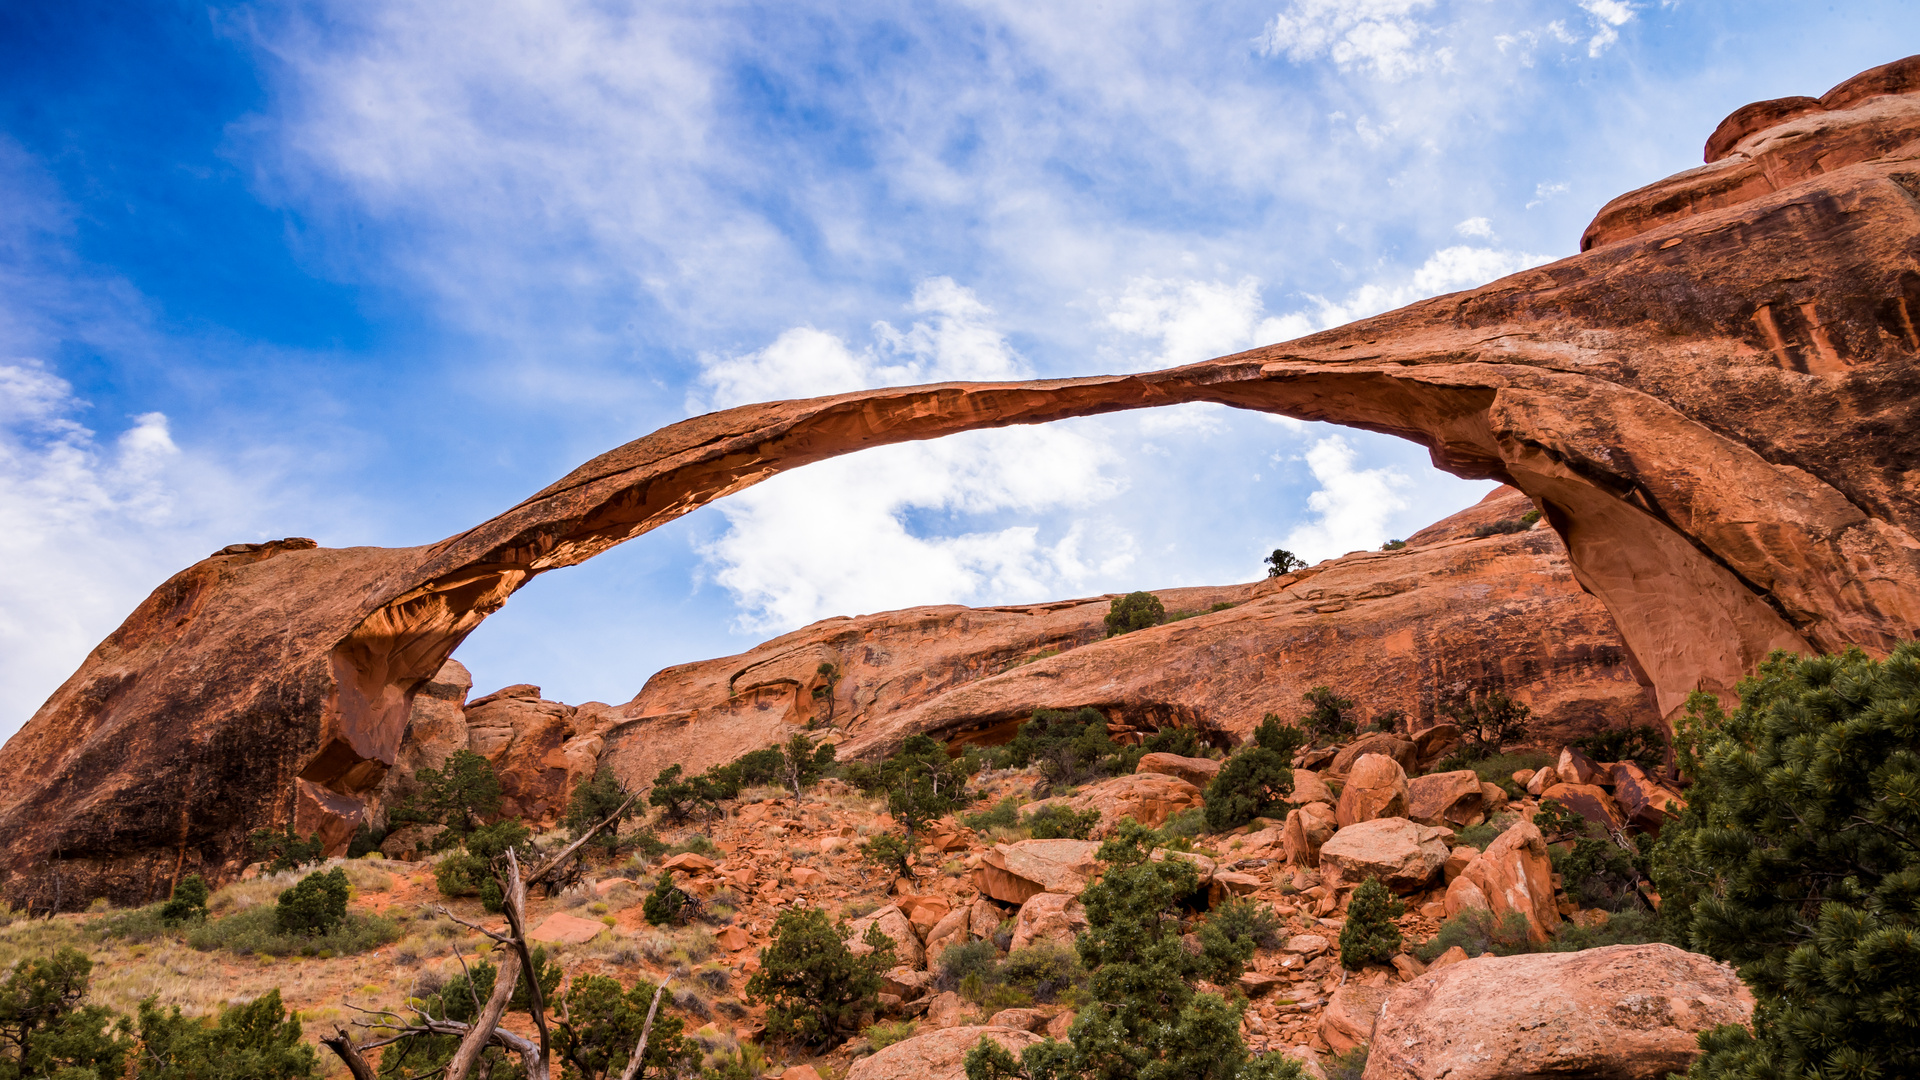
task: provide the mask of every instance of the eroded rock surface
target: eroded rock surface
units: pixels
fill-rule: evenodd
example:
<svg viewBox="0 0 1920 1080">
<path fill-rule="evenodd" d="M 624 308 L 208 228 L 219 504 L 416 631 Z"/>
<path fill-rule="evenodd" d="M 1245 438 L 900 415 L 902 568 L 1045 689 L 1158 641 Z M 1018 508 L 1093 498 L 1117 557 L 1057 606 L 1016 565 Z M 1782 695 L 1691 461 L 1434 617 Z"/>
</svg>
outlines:
<svg viewBox="0 0 1920 1080">
<path fill-rule="evenodd" d="M 437 544 L 405 549 L 322 549 L 302 540 L 228 547 L 163 583 L 0 751 L 0 891 L 16 906 L 155 899 L 184 871 L 227 877 L 240 867 L 249 828 L 293 816 L 298 779 L 364 803 L 396 763 L 413 697 L 475 626 L 536 575 L 571 565 L 782 470 L 888 442 L 1198 400 L 1390 432 L 1428 445 L 1436 466 L 1464 476 L 1501 478 L 1525 492 L 1563 543 L 1573 576 L 1605 605 L 1664 714 L 1698 687 L 1725 695 L 1772 648 L 1885 651 L 1920 627 L 1920 271 L 1915 270 L 1920 224 L 1920 61 L 1903 61 L 1847 81 L 1809 109 L 1760 107 L 1718 139 L 1736 156 L 1615 200 L 1589 230 L 1582 254 L 1330 331 L 1212 361 L 1140 375 L 887 389 L 741 407 L 680 422 L 597 458 L 506 512 Z M 1297 698 L 1309 658 L 1348 641 L 1383 655 L 1445 654 L 1408 619 L 1367 621 L 1379 640 L 1339 637 L 1354 621 L 1322 618 L 1368 607 L 1384 616 L 1446 559 L 1449 543 L 1349 559 L 1310 578 L 1260 584 L 1270 633 L 1271 659 L 1232 658 L 1241 645 L 1216 613 L 1123 637 L 1099 656 L 1075 648 L 945 694 L 883 730 L 854 730 L 849 750 L 879 750 L 902 731 L 1006 724 L 981 705 L 1055 696 L 1006 684 L 1050 680 L 1097 700 L 1093 667 L 1135 671 L 1116 688 L 1173 719 L 1182 700 L 1143 658 L 1213 639 L 1233 672 L 1214 694 L 1226 716 L 1259 715 L 1249 671 L 1278 668 L 1271 694 Z M 1513 558 L 1509 583 L 1557 554 L 1557 544 L 1530 532 L 1486 548 Z M 795 657 L 753 685 L 779 688 L 818 669 Z M 1512 598 L 1491 587 L 1466 620 Z M 643 758 L 651 733 L 630 737 L 624 753 Z M 1506 678 L 1532 679 L 1522 660 Z"/>
</svg>

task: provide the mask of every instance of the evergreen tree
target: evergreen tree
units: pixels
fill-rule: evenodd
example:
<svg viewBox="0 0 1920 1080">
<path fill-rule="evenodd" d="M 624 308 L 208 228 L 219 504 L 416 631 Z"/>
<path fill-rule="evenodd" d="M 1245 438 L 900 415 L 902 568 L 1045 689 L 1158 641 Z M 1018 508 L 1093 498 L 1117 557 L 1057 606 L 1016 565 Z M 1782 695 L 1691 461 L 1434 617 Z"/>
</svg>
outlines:
<svg viewBox="0 0 1920 1080">
<path fill-rule="evenodd" d="M 951 757 L 943 745 L 927 736 L 918 734 L 907 737 L 900 750 L 884 763 L 881 773 L 890 811 L 912 835 L 928 822 L 966 804 L 965 783 L 968 775 L 964 762 Z"/>
<path fill-rule="evenodd" d="M 325 935 L 345 920 L 350 892 L 350 884 L 343 869 L 337 867 L 329 872 L 311 874 L 279 894 L 276 912 L 276 923 L 281 933 L 302 933 L 310 935 Z"/>
<path fill-rule="evenodd" d="M 1275 549 L 1263 560 L 1268 568 L 1267 577 L 1279 577 L 1306 567 L 1305 561 L 1286 549 Z"/>
<path fill-rule="evenodd" d="M 1159 625 L 1165 622 L 1166 614 L 1162 601 L 1151 592 L 1137 591 L 1113 601 L 1105 618 L 1105 625 L 1108 637 L 1116 636 L 1137 630 Z"/>
<path fill-rule="evenodd" d="M 319 862 L 323 858 L 324 846 L 316 835 L 300 839 L 289 822 L 278 832 L 270 828 L 259 828 L 249 834 L 249 842 L 256 860 L 265 861 L 270 872 L 280 872 Z"/>
<path fill-rule="evenodd" d="M 1339 696 L 1327 686 L 1321 685 L 1312 688 L 1302 695 L 1302 700 L 1312 707 L 1301 721 L 1301 726 L 1312 735 L 1314 742 L 1333 741 L 1356 732 L 1356 723 L 1350 714 L 1356 706 L 1354 699 Z"/>
<path fill-rule="evenodd" d="M 621 1075 L 636 1046 L 655 998 L 656 985 L 642 978 L 627 990 L 615 979 L 597 974 L 574 977 L 564 998 L 564 1018 L 555 1037 L 555 1050 L 571 1065 L 567 1075 L 592 1080 Z M 642 1069 L 637 1078 L 685 1075 L 696 1065 L 700 1051 L 683 1040 L 683 1021 L 667 1011 L 672 999 L 664 996 L 649 1035 Z"/>
<path fill-rule="evenodd" d="M 1502 691 L 1495 690 L 1474 695 L 1460 695 L 1443 704 L 1442 710 L 1460 730 L 1465 741 L 1459 753 L 1459 760 L 1469 763 L 1494 757 L 1501 753 L 1505 745 L 1526 739 L 1529 731 L 1531 708 L 1512 699 Z"/>
<path fill-rule="evenodd" d="M 699 907 L 697 899 L 674 884 L 672 870 L 661 872 L 652 890 L 643 902 L 643 914 L 650 925 L 683 924 Z"/>
<path fill-rule="evenodd" d="M 637 805 L 626 805 L 631 793 L 614 775 L 611 769 L 603 763 L 591 777 L 585 777 L 576 785 L 562 822 L 575 840 L 619 811 L 623 822 L 636 816 L 641 812 Z M 597 834 L 586 845 L 613 855 L 620 849 L 617 824 Z"/>
<path fill-rule="evenodd" d="M 844 941 L 851 934 L 844 920 L 836 924 L 819 908 L 805 907 L 784 910 L 776 920 L 772 943 L 760 952 L 762 967 L 747 983 L 748 1001 L 767 1005 L 766 1028 L 768 1035 L 814 1045 L 830 1044 L 858 1030 L 862 1018 L 877 1006 L 883 973 L 896 964 L 894 943 L 873 924 L 862 938 L 871 951 L 857 957 Z"/>
<path fill-rule="evenodd" d="M 866 859 L 900 878 L 911 878 L 913 874 L 911 863 L 912 848 L 906 840 L 888 833 L 876 833 L 860 845 L 859 850 Z"/>
<path fill-rule="evenodd" d="M 1387 964 L 1401 949 L 1403 938 L 1398 928 L 1391 920 L 1404 912 L 1404 906 L 1393 900 L 1387 888 L 1376 878 L 1370 877 L 1356 888 L 1349 901 L 1345 925 L 1339 938 L 1341 964 L 1349 970 L 1356 971 L 1370 964 Z"/>
<path fill-rule="evenodd" d="M 254 1000 L 225 1007 L 217 1023 L 200 1018 L 184 1017 L 177 1005 L 169 1012 L 162 1012 L 153 997 L 142 1001 L 139 1008 L 140 1064 L 138 1075 L 142 1080 L 302 1080 L 320 1075 L 315 1048 L 305 1043 L 298 1017 L 284 1008 L 278 988 Z"/>
<path fill-rule="evenodd" d="M 451 755 L 441 769 L 422 769 L 415 775 L 420 787 L 414 796 L 395 807 L 390 816 L 395 820 L 444 825 L 447 831 L 435 844 L 439 847 L 451 846 L 501 813 L 501 788 L 492 764 L 483 756 L 468 750 L 458 750 Z"/>
<path fill-rule="evenodd" d="M 16 963 L 0 987 L 0 1080 L 21 1078 L 118 1076 L 131 1045 L 129 1024 L 103 1005 L 84 1005 L 93 962 L 72 946 L 62 946 L 52 956 L 27 959 Z"/>
<path fill-rule="evenodd" d="M 1726 1026 L 1701 1038 L 1705 1053 L 1688 1075 L 1705 1080 L 1920 1076 L 1920 797 L 1920 643 L 1903 643 L 1882 663 L 1856 650 L 1818 658 L 1775 653 L 1740 687 L 1741 705 L 1730 718 L 1706 694 L 1694 697 L 1675 741 L 1685 771 L 1695 777 L 1684 816 L 1662 829 L 1653 872 L 1668 916 L 1693 948 L 1734 964 L 1757 998 L 1753 1032 Z"/>
<path fill-rule="evenodd" d="M 1244 825 L 1257 817 L 1278 815 L 1285 812 L 1286 798 L 1293 790 L 1292 758 L 1304 740 L 1300 729 L 1282 724 L 1276 715 L 1268 713 L 1256 730 L 1254 742 L 1233 755 L 1205 790 L 1204 814 L 1209 831 L 1222 832 Z"/>
<path fill-rule="evenodd" d="M 1198 888 L 1198 871 L 1192 863 L 1177 857 L 1150 859 L 1151 832 L 1128 819 L 1096 854 L 1107 865 L 1100 881 L 1081 894 L 1089 926 L 1075 945 L 1084 967 L 1093 973 L 1068 1043 L 1049 1041 L 1028 1048 L 1019 1061 L 986 1038 L 968 1054 L 965 1064 L 969 1080 L 1024 1077 L 1035 1080 L 1261 1080 L 1299 1077 L 1298 1064 L 1277 1054 L 1249 1058 L 1239 1032 L 1241 1008 L 1217 994 L 1196 992 L 1189 981 L 1202 978 L 1223 982 L 1235 978 L 1252 950 L 1252 942 L 1202 927 L 1200 953 L 1190 952 L 1184 945 L 1178 910 Z"/>
<path fill-rule="evenodd" d="M 191 874 L 182 879 L 174 889 L 169 899 L 161 908 L 160 915 L 162 922 L 168 925 L 176 925 L 191 920 L 204 920 L 208 914 L 209 887 L 199 874 Z"/>
</svg>

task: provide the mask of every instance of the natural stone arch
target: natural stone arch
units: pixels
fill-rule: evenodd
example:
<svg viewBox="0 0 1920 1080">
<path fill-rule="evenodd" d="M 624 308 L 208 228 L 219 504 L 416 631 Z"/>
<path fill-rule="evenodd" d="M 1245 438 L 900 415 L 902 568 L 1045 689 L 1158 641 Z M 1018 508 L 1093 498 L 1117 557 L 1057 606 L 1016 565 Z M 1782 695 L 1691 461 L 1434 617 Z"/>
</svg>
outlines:
<svg viewBox="0 0 1920 1080">
<path fill-rule="evenodd" d="M 1437 467 L 1464 476 L 1502 479 L 1529 494 L 1565 542 L 1577 579 L 1606 605 L 1668 713 L 1697 687 L 1724 694 L 1770 649 L 1886 648 L 1920 629 L 1920 333 L 1920 95 L 1906 95 L 1915 63 L 1877 71 L 1878 95 L 1824 113 L 1803 139 L 1769 128 L 1742 137 L 1721 161 L 1609 204 L 1613 231 L 1590 232 L 1582 255 L 1311 337 L 1187 367 L 1129 376 L 887 389 L 741 407 L 675 424 L 602 456 L 501 515 L 433 546 L 323 550 L 305 540 L 234 547 L 175 575 L 100 646 L 0 753 L 0 868 L 14 903 L 108 895 L 130 901 L 161 895 L 186 866 L 237 870 L 246 828 L 291 813 L 336 821 L 379 781 L 400 746 L 411 696 L 479 622 L 537 574 L 570 565 L 780 471 L 883 443 L 1199 400 L 1385 432 L 1426 444 Z M 1762 172 L 1769 186 L 1742 201 L 1682 196 L 1730 167 Z"/>
</svg>

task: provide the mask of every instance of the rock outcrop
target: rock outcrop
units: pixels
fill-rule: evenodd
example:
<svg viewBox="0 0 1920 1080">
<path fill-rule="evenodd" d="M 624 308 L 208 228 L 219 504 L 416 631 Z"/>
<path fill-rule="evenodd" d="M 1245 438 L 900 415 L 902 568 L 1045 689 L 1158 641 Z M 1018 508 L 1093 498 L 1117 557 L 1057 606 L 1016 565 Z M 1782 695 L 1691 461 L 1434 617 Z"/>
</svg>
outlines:
<svg viewBox="0 0 1920 1080">
<path fill-rule="evenodd" d="M 241 866 L 250 827 L 292 817 L 300 779 L 341 797 L 344 822 L 396 763 L 413 699 L 467 634 L 520 587 L 783 470 L 880 444 L 1197 400 L 1390 432 L 1427 445 L 1437 466 L 1463 476 L 1501 478 L 1526 494 L 1564 545 L 1571 574 L 1604 605 L 1665 714 L 1698 687 L 1725 695 L 1772 648 L 1885 651 L 1920 628 L 1920 270 L 1915 269 L 1920 233 L 1920 60 L 1903 61 L 1850 79 L 1811 106 L 1759 106 L 1730 119 L 1715 163 L 1616 199 L 1587 232 L 1580 255 L 1319 334 L 1203 363 L 1138 375 L 886 389 L 743 407 L 682 421 L 597 458 L 486 523 L 423 548 L 323 549 L 304 539 L 226 548 L 158 587 L 0 751 L 0 893 L 37 911 L 105 896 L 127 903 L 159 897 L 187 870 L 225 878 Z M 1448 543 L 1348 559 L 1311 576 L 1261 584 L 1274 656 L 1223 664 L 1222 710 L 1240 716 L 1299 688 L 1310 657 L 1347 642 L 1383 655 L 1447 657 L 1407 619 L 1372 622 L 1378 641 L 1336 637 L 1362 610 L 1388 614 L 1452 551 Z M 1225 611 L 1118 638 L 1095 665 L 1133 674 L 1105 693 L 1074 648 L 950 693 L 885 731 L 854 731 L 850 750 L 880 750 L 901 731 L 1007 723 L 979 706 L 1056 697 L 1038 685 L 1078 685 L 1088 705 L 1128 692 L 1176 717 L 1151 673 L 1164 649 L 1214 640 L 1229 658 L 1239 647 Z M 704 671 L 741 691 L 803 685 L 812 666 L 795 657 L 763 672 Z M 1539 566 L 1558 546 L 1531 532 L 1489 549 Z M 672 719 L 641 709 L 646 725 L 608 752 L 637 758 Z M 1468 626 L 1504 601 L 1493 588 L 1464 606 Z M 1290 673 L 1255 694 L 1261 666 Z"/>
<path fill-rule="evenodd" d="M 1019 1028 L 987 1026 L 958 1026 L 922 1033 L 888 1046 L 870 1056 L 856 1060 L 846 1073 L 846 1080 L 965 1080 L 964 1057 L 985 1036 L 1002 1045 L 1017 1058 L 1026 1047 L 1042 1041 L 1040 1036 Z"/>
<path fill-rule="evenodd" d="M 1433 970 L 1390 993 L 1372 1028 L 1372 1045 L 1364 1080 L 1513 1080 L 1545 1076 L 1587 1076 L 1623 1080 L 1655 1080 L 1684 1071 L 1699 1052 L 1697 1034 L 1720 1025 L 1750 1023 L 1754 1000 L 1730 968 L 1665 944 L 1612 946 L 1576 952 L 1475 958 Z"/>
</svg>

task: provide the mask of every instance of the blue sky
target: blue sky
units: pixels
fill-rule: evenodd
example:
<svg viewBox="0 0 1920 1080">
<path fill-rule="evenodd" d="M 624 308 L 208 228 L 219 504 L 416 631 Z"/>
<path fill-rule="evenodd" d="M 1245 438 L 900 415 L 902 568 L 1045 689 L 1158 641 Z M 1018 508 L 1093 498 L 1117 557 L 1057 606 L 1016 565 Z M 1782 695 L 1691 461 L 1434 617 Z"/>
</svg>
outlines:
<svg viewBox="0 0 1920 1080">
<path fill-rule="evenodd" d="M 536 3 L 148 4 L 75 2 L 0 7 L 0 683 L 0 735 L 11 733 L 153 586 L 223 544 L 301 534 L 332 546 L 428 543 L 495 513 L 595 454 L 695 412 L 753 400 L 931 379 L 1074 375 L 1153 368 L 1283 339 L 1574 252 L 1581 227 L 1610 196 L 1692 165 L 1718 119 L 1751 99 L 1821 92 L 1852 73 L 1920 49 L 1920 10 L 1907 3 L 1790 4 L 1580 0 L 1266 0 L 1260 3 Z M 877 450 L 782 477 L 526 589 L 461 648 L 481 691 L 526 680 L 567 701 L 628 699 L 660 665 L 732 652 L 810 619 L 926 603 L 992 603 L 1257 578 L 1261 553 L 1283 543 L 1317 560 L 1407 534 L 1486 490 L 1432 471 L 1421 449 L 1384 437 L 1196 406 Z"/>
</svg>

